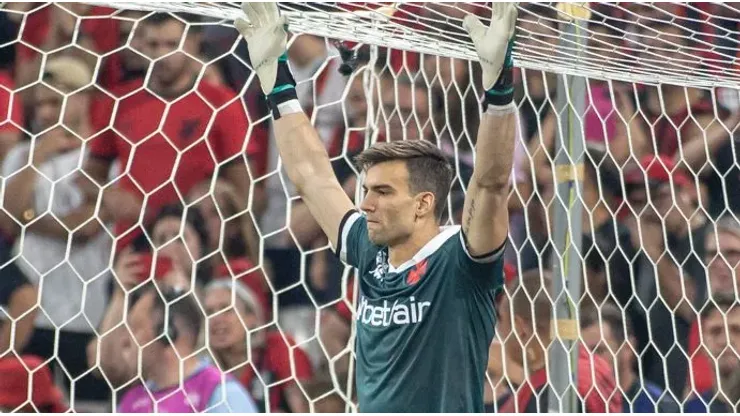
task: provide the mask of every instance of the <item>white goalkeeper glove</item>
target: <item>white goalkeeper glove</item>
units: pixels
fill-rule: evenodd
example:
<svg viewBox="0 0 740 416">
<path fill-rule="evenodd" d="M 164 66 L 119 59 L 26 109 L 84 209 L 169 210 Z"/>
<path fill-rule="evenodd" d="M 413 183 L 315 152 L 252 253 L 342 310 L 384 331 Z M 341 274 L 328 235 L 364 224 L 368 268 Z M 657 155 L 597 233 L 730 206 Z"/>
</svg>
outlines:
<svg viewBox="0 0 740 416">
<path fill-rule="evenodd" d="M 246 2 L 241 5 L 246 18 L 237 18 L 234 23 L 235 26 L 247 42 L 249 54 L 253 69 L 260 81 L 261 87 L 270 104 L 275 119 L 280 117 L 278 106 L 289 101 L 297 99 L 295 88 L 296 83 L 288 67 L 286 50 L 287 42 L 287 20 L 285 16 L 280 16 L 277 3 L 271 2 Z"/>
<path fill-rule="evenodd" d="M 492 6 L 492 15 L 490 27 L 486 27 L 478 18 L 473 15 L 466 16 L 463 22 L 464 29 L 469 33 L 478 55 L 483 72 L 482 76 L 483 86 L 486 91 L 486 99 L 490 104 L 499 105 L 505 105 L 513 101 L 513 79 L 512 75 L 513 59 L 511 54 L 514 41 L 514 36 L 518 12 L 517 11 L 516 3 L 506 3 L 494 2 Z"/>
</svg>

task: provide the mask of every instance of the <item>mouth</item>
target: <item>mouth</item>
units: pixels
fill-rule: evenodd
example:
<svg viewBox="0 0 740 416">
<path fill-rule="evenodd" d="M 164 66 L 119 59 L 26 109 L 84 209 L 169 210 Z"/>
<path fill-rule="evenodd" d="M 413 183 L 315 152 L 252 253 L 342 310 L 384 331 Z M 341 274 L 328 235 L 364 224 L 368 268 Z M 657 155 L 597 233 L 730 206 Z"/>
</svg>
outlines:
<svg viewBox="0 0 740 416">
<path fill-rule="evenodd" d="M 222 327 L 218 326 L 220 327 L 215 327 L 211 329 L 211 336 L 218 337 L 222 337 L 227 336 L 229 332 L 227 328 L 226 327 Z"/>
</svg>

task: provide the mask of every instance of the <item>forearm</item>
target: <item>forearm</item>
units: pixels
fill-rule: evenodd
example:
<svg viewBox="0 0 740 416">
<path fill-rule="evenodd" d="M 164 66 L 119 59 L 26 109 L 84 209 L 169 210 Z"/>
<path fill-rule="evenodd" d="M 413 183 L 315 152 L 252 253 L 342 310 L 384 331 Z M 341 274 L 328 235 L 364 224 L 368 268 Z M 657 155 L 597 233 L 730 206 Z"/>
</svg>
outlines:
<svg viewBox="0 0 740 416">
<path fill-rule="evenodd" d="M 87 204 L 77 208 L 76 210 L 58 219 L 58 220 L 50 215 L 46 215 L 33 224 L 31 228 L 34 231 L 54 238 L 67 239 L 70 232 L 77 229 L 84 224 L 86 225 L 79 230 L 83 232 L 78 235 L 88 236 L 95 233 L 95 231 L 100 229 L 100 224 L 96 221 L 89 221 L 94 215 L 95 206 Z"/>
<path fill-rule="evenodd" d="M 472 179 L 479 188 L 499 190 L 508 194 L 510 175 L 512 170 L 515 141 L 515 129 L 516 119 L 513 104 L 510 110 L 488 110 L 481 118 L 476 146 L 476 157 Z"/>
<path fill-rule="evenodd" d="M 330 185 L 334 187 L 339 185 L 331 165 L 329 157 L 317 133 L 306 115 L 302 111 L 283 116 L 274 122 L 275 133 L 277 145 L 284 166 L 290 180 L 296 187 L 301 196 L 320 195 L 314 192 L 320 192 L 322 187 Z"/>
</svg>

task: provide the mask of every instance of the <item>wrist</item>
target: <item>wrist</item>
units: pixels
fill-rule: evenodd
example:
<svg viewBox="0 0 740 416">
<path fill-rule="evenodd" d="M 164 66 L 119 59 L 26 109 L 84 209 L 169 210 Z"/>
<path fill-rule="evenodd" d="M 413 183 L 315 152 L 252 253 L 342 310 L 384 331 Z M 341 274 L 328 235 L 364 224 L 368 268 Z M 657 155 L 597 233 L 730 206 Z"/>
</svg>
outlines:
<svg viewBox="0 0 740 416">
<path fill-rule="evenodd" d="M 487 108 L 490 105 L 501 107 L 513 102 L 514 89 L 513 80 L 513 64 L 512 49 L 514 44 L 513 39 L 509 41 L 503 67 L 498 78 L 492 87 L 485 92 L 485 104 Z"/>
<path fill-rule="evenodd" d="M 287 114 L 292 112 L 296 112 L 294 103 L 297 103 L 297 93 L 295 88 L 296 82 L 290 70 L 288 62 L 287 53 L 284 53 L 278 60 L 277 72 L 276 76 L 275 85 L 270 93 L 266 95 L 266 98 L 274 119 L 279 119 L 282 115 Z M 297 107 L 300 111 L 300 106 Z"/>
</svg>

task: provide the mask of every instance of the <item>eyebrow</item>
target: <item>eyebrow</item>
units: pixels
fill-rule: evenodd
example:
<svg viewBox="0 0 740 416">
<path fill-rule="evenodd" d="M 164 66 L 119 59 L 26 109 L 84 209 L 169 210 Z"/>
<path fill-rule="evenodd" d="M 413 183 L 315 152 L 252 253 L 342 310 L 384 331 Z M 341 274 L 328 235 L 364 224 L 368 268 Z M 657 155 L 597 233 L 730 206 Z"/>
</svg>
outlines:
<svg viewBox="0 0 740 416">
<path fill-rule="evenodd" d="M 362 187 L 364 191 L 368 191 L 370 189 L 377 191 L 380 190 L 391 190 L 395 189 L 390 185 L 386 184 L 381 184 L 377 185 L 372 185 L 368 187 L 364 184 Z"/>
</svg>

